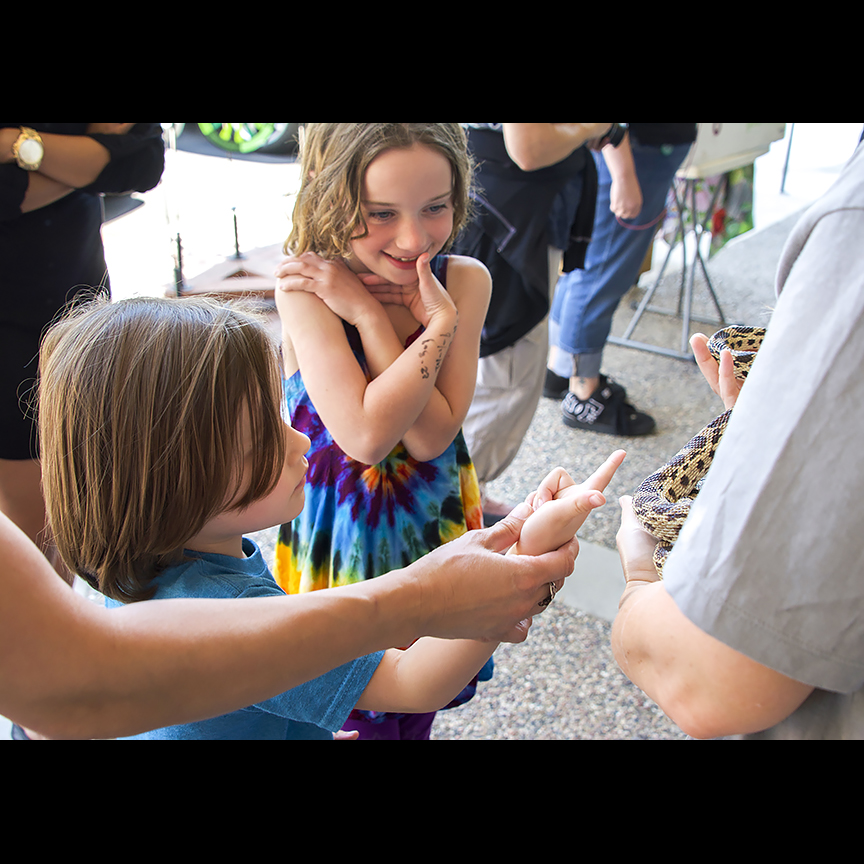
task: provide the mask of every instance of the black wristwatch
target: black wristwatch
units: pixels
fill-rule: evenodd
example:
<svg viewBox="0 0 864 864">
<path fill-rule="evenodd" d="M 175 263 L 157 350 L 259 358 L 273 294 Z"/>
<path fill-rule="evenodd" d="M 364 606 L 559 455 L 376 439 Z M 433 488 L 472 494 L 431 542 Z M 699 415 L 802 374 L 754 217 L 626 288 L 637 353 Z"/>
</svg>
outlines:
<svg viewBox="0 0 864 864">
<path fill-rule="evenodd" d="M 610 128 L 610 129 L 601 141 L 601 148 L 607 145 L 610 145 L 617 148 L 621 144 L 628 129 L 628 124 L 615 123 Z"/>
</svg>

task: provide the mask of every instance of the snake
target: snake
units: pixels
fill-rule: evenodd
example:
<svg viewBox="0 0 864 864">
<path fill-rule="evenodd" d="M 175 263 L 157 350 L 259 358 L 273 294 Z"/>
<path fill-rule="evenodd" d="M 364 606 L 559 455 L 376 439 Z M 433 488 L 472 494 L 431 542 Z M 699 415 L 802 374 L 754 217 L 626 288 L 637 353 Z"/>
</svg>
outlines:
<svg viewBox="0 0 864 864">
<path fill-rule="evenodd" d="M 664 465 L 641 482 L 633 495 L 633 509 L 642 527 L 659 541 L 653 553 L 653 562 L 659 577 L 663 579 L 663 568 L 711 465 L 714 455 L 730 419 L 732 408 L 717 417 L 697 434 Z M 729 349 L 732 354 L 735 377 L 742 381 L 746 379 L 766 332 L 765 328 L 734 325 L 719 330 L 709 339 L 707 347 L 713 357 L 719 362 L 722 349 Z"/>
</svg>

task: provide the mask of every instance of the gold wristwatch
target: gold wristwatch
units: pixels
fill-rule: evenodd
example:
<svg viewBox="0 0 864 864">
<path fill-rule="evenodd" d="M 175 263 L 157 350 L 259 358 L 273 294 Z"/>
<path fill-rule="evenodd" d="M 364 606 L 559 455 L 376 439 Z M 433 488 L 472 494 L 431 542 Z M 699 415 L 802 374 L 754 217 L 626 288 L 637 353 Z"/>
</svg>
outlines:
<svg viewBox="0 0 864 864">
<path fill-rule="evenodd" d="M 21 127 L 21 132 L 18 138 L 12 146 L 12 154 L 20 168 L 29 171 L 36 171 L 40 168 L 44 155 L 44 148 L 42 140 L 38 132 L 28 127 Z"/>
</svg>

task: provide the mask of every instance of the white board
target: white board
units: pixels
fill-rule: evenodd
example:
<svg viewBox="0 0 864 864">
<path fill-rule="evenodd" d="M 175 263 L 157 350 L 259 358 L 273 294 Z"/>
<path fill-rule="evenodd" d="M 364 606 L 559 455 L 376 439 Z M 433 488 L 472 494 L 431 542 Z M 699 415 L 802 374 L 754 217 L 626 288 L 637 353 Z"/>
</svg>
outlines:
<svg viewBox="0 0 864 864">
<path fill-rule="evenodd" d="M 716 175 L 753 163 L 758 157 L 767 153 L 773 141 L 780 140 L 785 136 L 785 123 L 699 123 L 697 138 L 690 152 L 677 173 L 680 178 L 699 179 Z"/>
</svg>

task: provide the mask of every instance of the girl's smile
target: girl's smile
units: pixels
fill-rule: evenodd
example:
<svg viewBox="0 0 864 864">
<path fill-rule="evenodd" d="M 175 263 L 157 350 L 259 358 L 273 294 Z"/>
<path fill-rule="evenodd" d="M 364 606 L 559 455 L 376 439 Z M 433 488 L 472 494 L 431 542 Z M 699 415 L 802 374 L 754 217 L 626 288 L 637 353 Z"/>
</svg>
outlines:
<svg viewBox="0 0 864 864">
<path fill-rule="evenodd" d="M 395 267 L 408 271 L 416 271 L 416 263 L 418 256 L 411 258 L 398 258 L 387 253 L 383 253 L 386 257 L 390 259 L 390 263 Z"/>
</svg>

